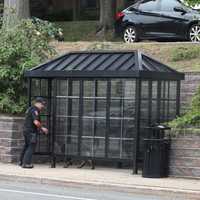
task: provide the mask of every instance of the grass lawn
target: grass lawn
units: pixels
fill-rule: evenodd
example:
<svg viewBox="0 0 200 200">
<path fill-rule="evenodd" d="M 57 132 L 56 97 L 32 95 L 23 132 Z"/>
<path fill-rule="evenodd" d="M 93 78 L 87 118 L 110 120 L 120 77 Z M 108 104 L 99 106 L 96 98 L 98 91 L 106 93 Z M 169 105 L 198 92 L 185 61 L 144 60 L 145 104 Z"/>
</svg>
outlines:
<svg viewBox="0 0 200 200">
<path fill-rule="evenodd" d="M 95 35 L 97 23 L 97 21 L 68 21 L 66 22 L 55 22 L 56 26 L 62 28 L 63 30 L 65 41 L 94 41 L 95 39 Z"/>
</svg>

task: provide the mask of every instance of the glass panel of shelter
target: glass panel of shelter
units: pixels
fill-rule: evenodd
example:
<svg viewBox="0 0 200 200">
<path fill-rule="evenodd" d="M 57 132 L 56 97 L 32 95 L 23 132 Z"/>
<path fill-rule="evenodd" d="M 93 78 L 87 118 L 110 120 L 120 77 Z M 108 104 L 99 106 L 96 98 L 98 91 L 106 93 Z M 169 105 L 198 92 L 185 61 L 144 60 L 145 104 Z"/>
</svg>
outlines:
<svg viewBox="0 0 200 200">
<path fill-rule="evenodd" d="M 42 97 L 46 100 L 47 104 L 45 110 L 44 109 L 40 115 L 42 123 L 43 124 L 47 127 L 51 126 L 50 125 L 50 114 L 48 108 L 50 105 L 50 98 L 51 98 L 48 93 L 48 85 L 49 83 L 47 79 L 31 79 L 31 101 L 32 101 L 37 97 Z M 39 134 L 38 137 L 38 142 L 36 148 L 36 153 L 44 153 L 48 154 L 49 153 L 50 143 L 49 137 L 43 134 Z"/>
<path fill-rule="evenodd" d="M 135 80 L 131 80 L 115 79 L 116 80 L 111 80 L 111 98 L 110 103 L 111 101 L 110 110 L 110 126 L 108 156 L 109 158 L 128 159 L 132 159 L 133 155 L 133 149 L 135 133 L 136 132 L 135 127 Z"/>
<path fill-rule="evenodd" d="M 57 84 L 56 105 L 56 128 L 55 132 L 56 136 L 55 141 L 55 153 L 59 155 L 59 154 L 64 155 L 77 155 L 78 153 L 78 149 L 79 117 L 79 102 L 80 86 L 80 82 L 78 81 L 73 81 L 69 80 L 65 79 L 67 80 L 57 80 Z"/>
<path fill-rule="evenodd" d="M 107 81 L 94 80 L 90 81 L 85 80 L 83 83 L 83 114 L 82 118 L 83 122 L 83 126 L 81 146 L 81 154 L 82 156 L 91 157 L 105 157 L 105 149 L 106 127 L 106 95 Z"/>
<path fill-rule="evenodd" d="M 177 114 L 177 107 L 176 109 L 177 103 L 176 105 L 177 97 L 177 81 L 162 81 L 161 84 L 161 103 L 160 107 L 161 117 L 160 119 L 162 123 L 163 122 L 169 121 L 175 118 Z"/>
<path fill-rule="evenodd" d="M 80 146 L 81 157 L 105 157 L 106 153 L 106 128 L 107 106 L 108 96 L 107 92 L 108 80 L 83 80 L 83 112 L 81 118 L 82 125 L 80 141 L 79 140 L 79 126 L 80 108 L 79 102 L 81 98 L 80 87 L 80 81 L 68 80 L 57 80 L 56 109 L 56 121 L 55 154 L 78 155 L 78 150 Z M 135 80 L 118 80 L 113 80 L 113 87 L 111 91 L 112 95 L 111 94 L 110 121 L 110 126 L 108 141 L 109 139 L 109 147 L 108 158 L 131 159 L 133 155 L 133 144 L 135 129 Z"/>
</svg>

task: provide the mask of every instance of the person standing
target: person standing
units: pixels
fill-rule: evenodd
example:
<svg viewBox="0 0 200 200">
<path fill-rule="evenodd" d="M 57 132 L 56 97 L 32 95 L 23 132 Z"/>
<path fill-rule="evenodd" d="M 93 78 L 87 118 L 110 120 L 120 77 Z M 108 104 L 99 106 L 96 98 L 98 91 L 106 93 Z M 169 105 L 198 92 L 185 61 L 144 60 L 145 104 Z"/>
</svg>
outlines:
<svg viewBox="0 0 200 200">
<path fill-rule="evenodd" d="M 44 109 L 46 104 L 45 100 L 41 97 L 37 97 L 34 102 L 33 106 L 29 107 L 27 111 L 26 110 L 26 115 L 23 129 L 24 141 L 25 143 L 22 152 L 21 152 L 19 165 L 23 168 L 28 168 L 30 169 L 34 167 L 32 163 L 32 157 L 34 153 L 36 147 L 37 141 L 37 137 L 40 132 L 45 133 L 43 134 L 48 134 L 48 129 L 43 126 L 42 126 L 40 118 L 40 112 Z"/>
</svg>

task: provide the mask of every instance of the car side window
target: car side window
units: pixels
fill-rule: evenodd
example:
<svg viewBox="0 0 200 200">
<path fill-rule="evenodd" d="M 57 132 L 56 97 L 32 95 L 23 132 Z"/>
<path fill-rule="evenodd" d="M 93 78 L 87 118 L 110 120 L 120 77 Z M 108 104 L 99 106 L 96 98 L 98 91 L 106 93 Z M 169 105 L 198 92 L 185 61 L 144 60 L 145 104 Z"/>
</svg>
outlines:
<svg viewBox="0 0 200 200">
<path fill-rule="evenodd" d="M 167 0 L 162 0 L 161 3 L 161 11 L 170 12 L 174 12 L 174 8 L 177 7 L 184 7 L 182 5 L 179 1 L 175 0 L 169 0 L 171 1 Z"/>
<path fill-rule="evenodd" d="M 140 3 L 138 7 L 138 10 L 146 12 L 151 12 L 160 10 L 159 9 L 159 1 L 161 0 L 148 0 L 150 1 L 145 0 L 141 2 Z"/>
</svg>

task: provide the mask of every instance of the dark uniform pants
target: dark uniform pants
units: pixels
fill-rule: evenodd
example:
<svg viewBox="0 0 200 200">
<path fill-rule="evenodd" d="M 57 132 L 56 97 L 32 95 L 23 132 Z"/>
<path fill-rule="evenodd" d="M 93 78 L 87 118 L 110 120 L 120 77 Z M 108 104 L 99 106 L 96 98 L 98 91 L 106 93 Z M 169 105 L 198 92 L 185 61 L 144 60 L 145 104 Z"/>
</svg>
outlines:
<svg viewBox="0 0 200 200">
<path fill-rule="evenodd" d="M 26 165 L 28 165 L 32 164 L 32 157 L 35 151 L 36 145 L 36 139 L 37 133 L 32 133 L 24 132 L 24 139 L 25 143 L 22 151 L 20 157 L 20 163 Z"/>
</svg>

